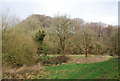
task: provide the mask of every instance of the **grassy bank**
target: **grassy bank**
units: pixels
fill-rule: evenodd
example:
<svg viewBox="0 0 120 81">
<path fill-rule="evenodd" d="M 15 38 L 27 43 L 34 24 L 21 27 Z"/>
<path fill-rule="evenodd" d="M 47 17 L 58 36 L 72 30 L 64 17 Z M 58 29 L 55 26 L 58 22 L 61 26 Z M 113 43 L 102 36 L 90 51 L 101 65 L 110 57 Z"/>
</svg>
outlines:
<svg viewBox="0 0 120 81">
<path fill-rule="evenodd" d="M 67 64 L 56 66 L 52 66 L 46 67 L 46 71 L 48 74 L 49 75 L 44 78 L 51 79 L 114 79 L 118 78 L 118 59 L 111 59 L 109 60 L 104 62 L 94 63 L 78 64 L 73 63 L 69 64 Z"/>
</svg>

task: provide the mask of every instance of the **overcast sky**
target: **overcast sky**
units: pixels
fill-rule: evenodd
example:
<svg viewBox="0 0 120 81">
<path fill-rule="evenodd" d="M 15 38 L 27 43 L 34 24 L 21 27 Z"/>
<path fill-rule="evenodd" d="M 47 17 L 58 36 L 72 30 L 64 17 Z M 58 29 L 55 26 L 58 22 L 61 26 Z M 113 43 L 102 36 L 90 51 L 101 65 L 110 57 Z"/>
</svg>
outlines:
<svg viewBox="0 0 120 81">
<path fill-rule="evenodd" d="M 3 5 L 1 6 L 3 10 L 7 8 L 9 8 L 10 12 L 13 14 L 14 14 L 22 19 L 24 19 L 28 17 L 29 15 L 34 14 L 38 14 L 50 16 L 53 16 L 58 13 L 62 14 L 66 14 L 70 16 L 71 18 L 75 18 L 77 17 L 81 18 L 87 22 L 102 22 L 108 24 L 117 25 L 118 23 L 118 0 L 1 0 L 0 3 Z"/>
</svg>

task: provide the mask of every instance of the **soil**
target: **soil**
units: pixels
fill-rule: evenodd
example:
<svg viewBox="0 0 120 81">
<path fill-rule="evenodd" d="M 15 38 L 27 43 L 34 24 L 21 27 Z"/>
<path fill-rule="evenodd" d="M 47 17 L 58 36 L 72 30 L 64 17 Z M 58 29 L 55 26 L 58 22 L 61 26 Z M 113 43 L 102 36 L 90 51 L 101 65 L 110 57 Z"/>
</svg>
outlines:
<svg viewBox="0 0 120 81">
<path fill-rule="evenodd" d="M 111 58 L 113 57 L 109 56 L 90 56 L 88 57 L 81 57 L 76 59 L 72 59 L 67 62 L 70 63 L 78 63 L 76 64 L 85 63 L 93 63 L 106 61 L 110 59 Z"/>
</svg>

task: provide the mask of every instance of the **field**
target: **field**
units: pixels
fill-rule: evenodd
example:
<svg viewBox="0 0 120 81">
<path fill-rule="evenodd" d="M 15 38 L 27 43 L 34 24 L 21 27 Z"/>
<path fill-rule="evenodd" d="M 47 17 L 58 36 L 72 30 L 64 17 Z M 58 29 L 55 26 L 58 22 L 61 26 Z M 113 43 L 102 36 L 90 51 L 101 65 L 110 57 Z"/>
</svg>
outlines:
<svg viewBox="0 0 120 81">
<path fill-rule="evenodd" d="M 72 63 L 66 64 L 55 66 L 49 66 L 45 67 L 45 69 L 48 74 L 45 78 L 50 79 L 117 79 L 118 77 L 118 59 L 110 59 L 107 61 L 95 63 L 80 63 L 82 64 Z"/>
</svg>

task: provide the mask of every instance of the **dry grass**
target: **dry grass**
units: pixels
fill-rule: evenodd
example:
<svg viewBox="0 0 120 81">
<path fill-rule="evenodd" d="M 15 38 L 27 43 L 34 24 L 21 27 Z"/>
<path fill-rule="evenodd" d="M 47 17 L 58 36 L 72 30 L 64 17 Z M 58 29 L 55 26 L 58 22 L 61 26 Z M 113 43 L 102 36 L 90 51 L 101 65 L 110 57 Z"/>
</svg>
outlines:
<svg viewBox="0 0 120 81">
<path fill-rule="evenodd" d="M 13 68 L 15 69 L 5 68 L 4 66 L 3 71 L 3 79 L 33 79 L 37 76 L 35 75 L 40 75 L 36 78 L 41 79 L 42 79 L 46 73 L 45 72 L 43 67 L 39 65 L 36 65 L 32 66 L 24 66 L 20 68 Z"/>
</svg>

